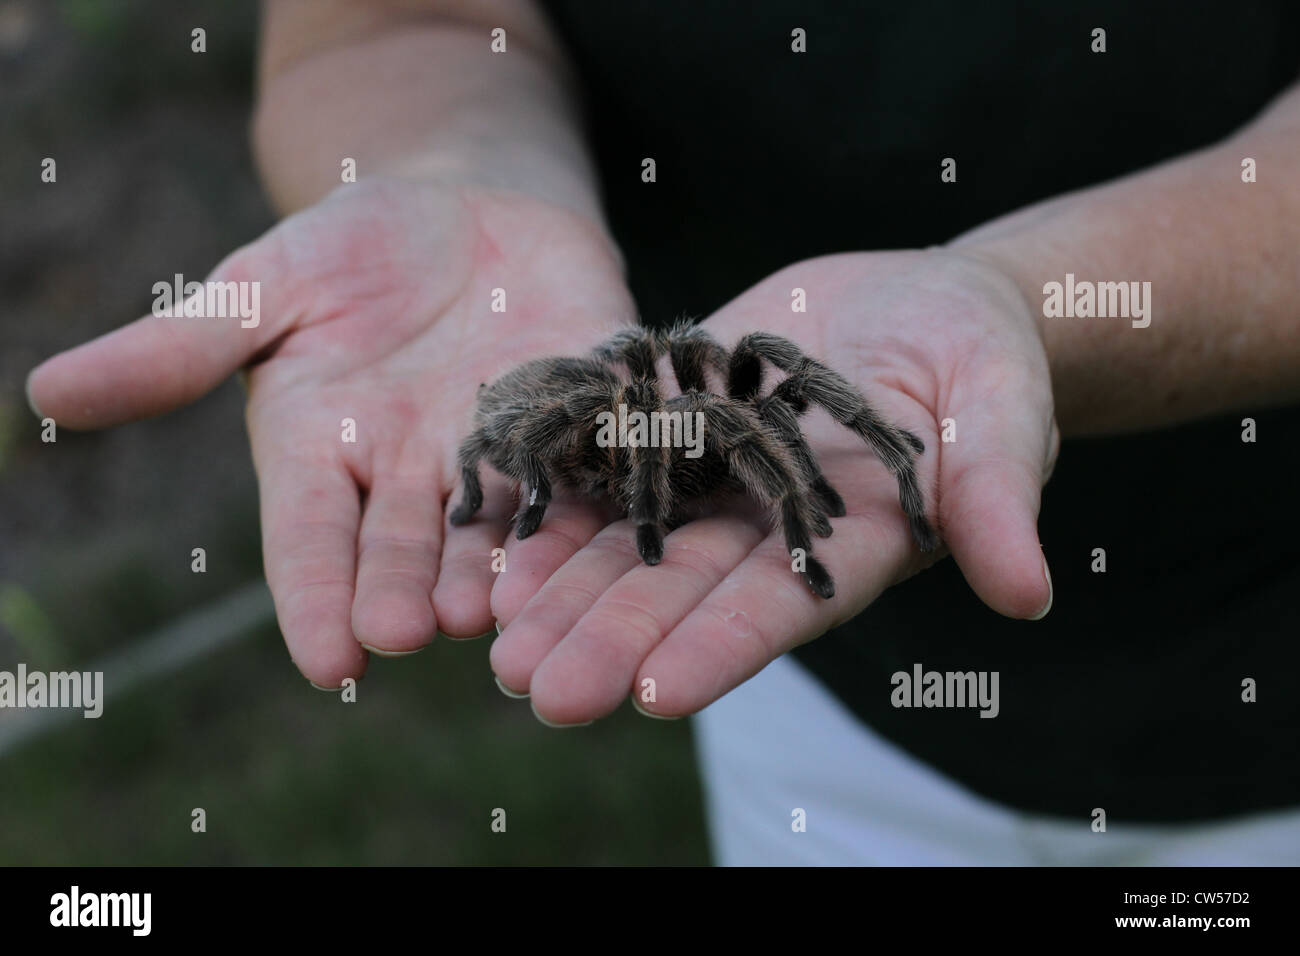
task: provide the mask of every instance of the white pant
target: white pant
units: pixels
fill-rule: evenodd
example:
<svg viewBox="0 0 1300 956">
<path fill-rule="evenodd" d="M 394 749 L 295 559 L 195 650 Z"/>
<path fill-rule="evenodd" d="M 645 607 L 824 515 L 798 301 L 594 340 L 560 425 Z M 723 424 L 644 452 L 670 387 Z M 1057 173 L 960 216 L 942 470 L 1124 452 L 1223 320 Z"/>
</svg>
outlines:
<svg viewBox="0 0 1300 956">
<path fill-rule="evenodd" d="M 1025 813 L 982 798 L 891 744 L 858 720 L 795 659 L 786 655 L 694 718 L 715 862 L 724 865 L 1294 865 L 1300 861 L 1300 810 L 1258 815 L 1212 825 L 1130 825 L 1109 821 L 1106 833 L 1094 833 L 1086 813 L 1075 822 Z M 806 831 L 794 832 L 796 808 L 805 811 Z"/>
</svg>

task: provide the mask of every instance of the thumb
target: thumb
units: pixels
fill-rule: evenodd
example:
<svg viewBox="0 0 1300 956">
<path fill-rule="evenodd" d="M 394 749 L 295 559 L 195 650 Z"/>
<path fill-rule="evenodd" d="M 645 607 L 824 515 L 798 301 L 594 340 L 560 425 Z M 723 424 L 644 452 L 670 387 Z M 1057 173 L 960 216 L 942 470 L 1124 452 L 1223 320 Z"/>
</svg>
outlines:
<svg viewBox="0 0 1300 956">
<path fill-rule="evenodd" d="M 276 303 L 284 300 L 278 268 L 277 239 L 274 232 L 222 260 L 202 285 L 203 291 L 181 303 L 171 302 L 173 283 L 160 283 L 154 313 L 49 359 L 30 372 L 27 383 L 28 400 L 38 415 L 52 417 L 62 426 L 73 429 L 101 428 L 159 414 L 191 402 L 215 387 L 283 332 L 289 322 Z M 158 315 L 170 304 L 173 316 Z"/>
<path fill-rule="evenodd" d="M 970 586 L 984 603 L 997 612 L 1013 618 L 1038 620 L 1050 610 L 1052 595 L 1050 572 L 1036 531 L 1042 488 L 1060 440 L 1049 411 L 1044 421 L 1025 413 L 1026 404 L 1006 402 L 1005 407 L 984 408 L 976 421 L 966 420 L 967 430 L 956 443 L 946 447 L 940 513 L 944 540 Z"/>
</svg>

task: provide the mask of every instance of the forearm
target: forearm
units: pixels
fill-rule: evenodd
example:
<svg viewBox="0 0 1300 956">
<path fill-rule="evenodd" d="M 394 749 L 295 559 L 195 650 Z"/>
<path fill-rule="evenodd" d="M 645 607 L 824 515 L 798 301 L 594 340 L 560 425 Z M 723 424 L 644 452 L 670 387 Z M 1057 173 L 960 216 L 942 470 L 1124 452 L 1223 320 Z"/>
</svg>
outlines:
<svg viewBox="0 0 1300 956">
<path fill-rule="evenodd" d="M 525 0 L 450 2 L 442 0 L 266 0 L 259 66 L 259 93 L 253 131 L 257 161 L 271 199 L 283 213 L 308 205 L 339 185 L 344 158 L 355 159 L 357 178 L 379 175 L 519 191 L 601 220 L 595 181 L 569 91 L 562 53 L 537 11 Z M 506 29 L 506 53 L 491 52 L 491 30 Z"/>
<path fill-rule="evenodd" d="M 1258 119 L 1225 142 L 1124 179 L 1054 199 L 993 222 L 957 238 L 950 247 L 992 263 L 1012 277 L 1039 318 L 1051 364 L 1058 421 L 1066 434 L 1102 433 L 1159 426 L 1223 411 L 1287 403 L 1300 398 L 1300 87 L 1293 87 Z M 1065 281 L 1070 272 L 1077 282 L 1150 281 L 1150 325 L 1142 328 L 1123 318 L 1045 316 L 1045 283 Z M 1242 182 L 1242 160 L 1248 156 L 1257 162 L 1257 182 Z"/>
</svg>

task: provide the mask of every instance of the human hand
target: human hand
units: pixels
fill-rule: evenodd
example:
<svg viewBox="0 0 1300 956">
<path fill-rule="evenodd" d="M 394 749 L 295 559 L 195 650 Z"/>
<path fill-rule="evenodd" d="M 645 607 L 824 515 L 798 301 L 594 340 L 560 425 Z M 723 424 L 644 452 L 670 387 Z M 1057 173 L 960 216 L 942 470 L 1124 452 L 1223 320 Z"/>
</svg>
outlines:
<svg viewBox="0 0 1300 956">
<path fill-rule="evenodd" d="M 665 538 L 663 562 L 652 568 L 641 563 L 629 521 L 603 527 L 586 508 L 552 507 L 536 535 L 506 544 L 509 572 L 498 577 L 492 593 L 492 608 L 504 631 L 491 650 L 492 667 L 508 690 L 529 693 L 537 715 L 554 724 L 577 724 L 608 714 L 631 692 L 641 708 L 666 717 L 693 713 L 737 686 L 781 654 L 857 614 L 885 589 L 951 553 L 981 600 L 1002 614 L 1018 618 L 1041 617 L 1050 606 L 1051 586 L 1035 528 L 1041 492 L 1059 449 L 1047 360 L 1034 314 L 1012 283 L 989 265 L 959 254 L 938 250 L 840 255 L 804 261 L 771 276 L 711 316 L 703 325 L 728 349 L 747 332 L 762 330 L 785 336 L 852 381 L 887 421 L 920 435 L 927 448 L 916 464 L 929 515 L 945 542 L 945 550 L 922 555 L 909 532 L 894 479 L 856 435 L 819 412 L 803 418 L 804 431 L 828 479 L 844 498 L 848 515 L 833 520 L 833 537 L 814 541 L 816 554 L 837 580 L 831 600 L 816 598 L 794 570 L 780 533 L 737 514 L 718 514 L 684 525 Z M 792 289 L 807 290 L 807 313 L 792 312 Z M 637 700 L 646 679 L 654 681 L 654 703 Z M 939 440 L 946 419 L 952 419 L 953 442 Z"/>
<path fill-rule="evenodd" d="M 483 519 L 445 539 L 444 509 L 457 475 L 456 454 L 479 384 L 532 357 L 584 351 L 634 315 L 617 254 L 601 229 L 577 214 L 513 194 L 365 179 L 337 190 L 222 261 L 208 280 L 260 283 L 262 316 L 255 327 L 243 328 L 238 318 L 145 318 L 50 359 L 32 372 L 28 387 L 35 406 L 66 428 L 100 428 L 159 413 L 195 400 L 249 361 L 247 420 L 260 489 L 265 567 L 288 650 L 303 674 L 319 687 L 332 688 L 364 672 L 368 648 L 395 655 L 421 648 L 439 631 L 458 638 L 492 630 L 490 552 L 505 536 L 509 502 L 502 481 L 490 486 Z M 343 441 L 344 418 L 355 420 L 355 443 Z M 494 289 L 505 290 L 506 311 L 493 311 Z"/>
</svg>

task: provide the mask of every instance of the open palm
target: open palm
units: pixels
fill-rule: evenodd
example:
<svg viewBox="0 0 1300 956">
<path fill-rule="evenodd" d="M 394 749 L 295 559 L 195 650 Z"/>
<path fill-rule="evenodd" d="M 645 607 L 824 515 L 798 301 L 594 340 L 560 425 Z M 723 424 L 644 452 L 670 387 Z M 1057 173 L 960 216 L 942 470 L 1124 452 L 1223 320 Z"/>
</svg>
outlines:
<svg viewBox="0 0 1300 956">
<path fill-rule="evenodd" d="M 883 590 L 943 556 L 921 554 L 911 538 L 893 478 L 858 438 L 820 411 L 805 417 L 805 432 L 830 481 L 846 499 L 847 515 L 833 520 L 834 534 L 813 544 L 838 583 L 832 600 L 816 598 L 794 571 L 779 531 L 739 513 L 712 516 L 684 526 L 666 537 L 662 564 L 651 568 L 640 561 L 629 521 L 602 527 L 584 509 L 552 509 L 536 536 L 507 546 L 510 571 L 495 582 L 491 605 L 504 630 L 492 649 L 492 667 L 506 688 L 529 693 L 539 717 L 560 724 L 582 723 L 611 712 L 631 691 L 640 708 L 664 717 L 693 713 L 752 676 L 777 656 L 857 614 Z M 917 464 L 930 515 L 972 587 L 989 606 L 1012 617 L 1033 617 L 1045 611 L 1051 591 L 1035 529 L 1040 493 L 1058 449 L 1046 355 L 1029 309 L 1012 284 L 981 263 L 938 251 L 840 255 L 802 262 L 768 278 L 710 317 L 704 324 L 726 347 L 755 329 L 783 334 L 848 377 L 888 420 L 919 435 L 927 447 Z M 807 312 L 791 311 L 794 289 L 807 293 Z"/>
<path fill-rule="evenodd" d="M 247 419 L 260 490 L 266 572 L 290 654 L 309 681 L 329 689 L 365 671 L 366 647 L 384 653 L 413 652 L 438 632 L 465 638 L 490 631 L 491 552 L 505 536 L 511 505 L 502 483 L 491 486 L 482 519 L 447 538 L 444 511 L 456 479 L 456 453 L 479 385 L 519 362 L 543 355 L 583 352 L 634 315 L 616 254 L 598 227 L 577 215 L 518 196 L 365 180 L 342 188 L 223 261 L 209 279 L 261 283 L 261 322 L 245 329 L 237 319 L 148 317 L 47 361 L 33 373 L 28 385 L 35 405 L 67 428 L 101 427 L 161 412 L 194 399 L 249 362 Z"/>
</svg>

